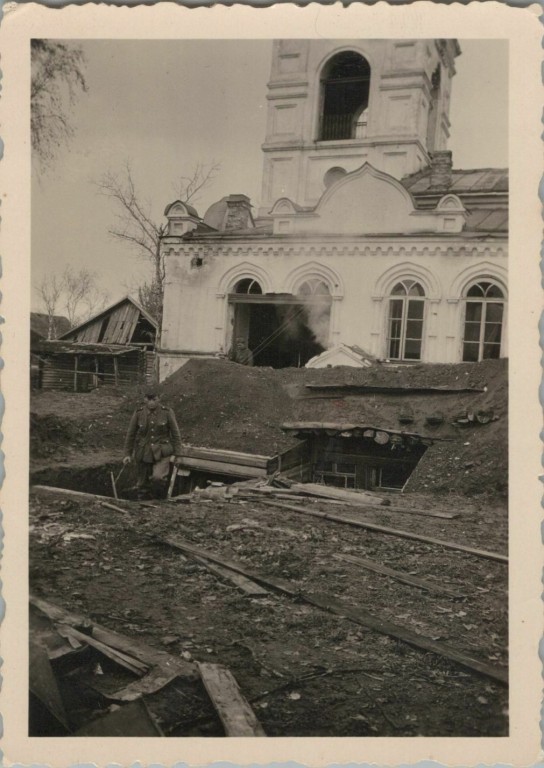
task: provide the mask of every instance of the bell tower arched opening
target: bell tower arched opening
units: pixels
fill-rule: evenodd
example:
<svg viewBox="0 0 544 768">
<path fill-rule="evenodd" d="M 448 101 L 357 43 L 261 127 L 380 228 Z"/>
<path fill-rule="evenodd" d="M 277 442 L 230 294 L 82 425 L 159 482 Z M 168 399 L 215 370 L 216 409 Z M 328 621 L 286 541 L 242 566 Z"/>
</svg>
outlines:
<svg viewBox="0 0 544 768">
<path fill-rule="evenodd" d="M 359 53 L 352 51 L 343 51 L 332 57 L 324 67 L 321 78 L 321 113 L 318 136 L 319 141 L 343 140 L 356 138 L 358 122 L 368 106 L 371 70 L 368 61 Z"/>
</svg>

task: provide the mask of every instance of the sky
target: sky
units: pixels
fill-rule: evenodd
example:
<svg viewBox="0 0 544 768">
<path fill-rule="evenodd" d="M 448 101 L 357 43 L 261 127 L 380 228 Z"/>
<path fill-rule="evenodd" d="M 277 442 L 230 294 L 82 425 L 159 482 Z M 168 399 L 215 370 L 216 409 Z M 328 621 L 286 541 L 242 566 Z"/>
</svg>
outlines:
<svg viewBox="0 0 544 768">
<path fill-rule="evenodd" d="M 257 209 L 261 198 L 262 148 L 266 125 L 266 85 L 270 72 L 272 41 L 201 41 L 89 40 L 78 42 L 84 53 L 88 92 L 79 96 L 70 111 L 74 135 L 68 146 L 60 146 L 52 165 L 40 174 L 32 174 L 32 310 L 42 310 L 35 287 L 46 274 L 60 274 L 67 265 L 95 270 L 100 287 L 108 292 L 111 303 L 134 290 L 137 285 L 150 277 L 150 267 L 129 246 L 113 239 L 107 231 L 115 226 L 115 208 L 112 201 L 99 194 L 95 181 L 108 172 L 121 172 L 128 161 L 138 192 L 159 222 L 167 204 L 177 199 L 179 177 L 190 174 L 197 162 L 222 164 L 216 180 L 192 203 L 202 216 L 211 203 L 230 193 L 246 193 Z M 456 60 L 457 73 L 453 81 L 450 114 L 451 126 L 450 144 L 455 168 L 504 167 L 508 166 L 508 53 L 505 41 L 460 41 L 462 53 Z"/>
</svg>

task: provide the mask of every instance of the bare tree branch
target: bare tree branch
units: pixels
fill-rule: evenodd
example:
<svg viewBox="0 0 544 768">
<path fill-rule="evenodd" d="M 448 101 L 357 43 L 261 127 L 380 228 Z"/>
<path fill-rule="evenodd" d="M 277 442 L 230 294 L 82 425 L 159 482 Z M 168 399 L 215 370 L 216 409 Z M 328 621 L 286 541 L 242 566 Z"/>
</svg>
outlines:
<svg viewBox="0 0 544 768">
<path fill-rule="evenodd" d="M 87 92 L 87 84 L 83 73 L 84 57 L 81 49 L 58 42 L 40 39 L 32 39 L 31 45 L 31 138 L 34 155 L 38 162 L 37 168 L 43 170 L 53 158 L 60 145 L 67 142 L 72 136 L 74 131 L 68 116 L 68 109 L 74 103 L 79 92 Z"/>
<path fill-rule="evenodd" d="M 160 323 L 162 319 L 162 302 L 165 274 L 165 266 L 160 247 L 161 239 L 166 231 L 166 225 L 155 220 L 147 203 L 143 201 L 136 188 L 130 164 L 127 160 L 121 175 L 110 172 L 106 173 L 94 183 L 99 193 L 113 201 L 116 209 L 115 223 L 108 231 L 110 236 L 132 247 L 136 255 L 150 262 L 153 268 L 153 278 L 150 284 L 144 283 L 139 290 L 139 301 Z M 220 169 L 220 164 L 214 161 L 209 164 L 197 163 L 190 176 L 180 176 L 176 191 L 177 196 L 183 203 L 193 199 L 209 185 L 213 182 Z"/>
</svg>

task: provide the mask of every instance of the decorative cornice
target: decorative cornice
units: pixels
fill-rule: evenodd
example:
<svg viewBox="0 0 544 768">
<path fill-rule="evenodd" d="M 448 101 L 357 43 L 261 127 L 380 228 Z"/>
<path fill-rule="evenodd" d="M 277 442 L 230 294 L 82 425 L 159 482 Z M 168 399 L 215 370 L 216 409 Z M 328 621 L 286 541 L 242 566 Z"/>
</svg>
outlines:
<svg viewBox="0 0 544 768">
<path fill-rule="evenodd" d="M 214 257 L 238 258 L 283 257 L 291 258 L 301 256 L 314 259 L 319 258 L 323 259 L 325 264 L 338 257 L 364 258 L 383 258 L 391 256 L 405 258 L 447 257 L 451 258 L 468 257 L 475 258 L 506 259 L 506 237 L 504 243 L 488 242 L 468 243 L 462 238 L 456 242 L 449 238 L 440 243 L 436 235 L 426 239 L 424 235 L 411 236 L 410 240 L 420 242 L 410 245 L 406 244 L 407 236 L 398 235 L 378 237 L 364 236 L 364 242 L 358 242 L 349 237 L 347 241 L 341 237 L 318 237 L 313 241 L 308 238 L 297 241 L 292 238 L 282 237 L 271 238 L 265 241 L 224 242 L 216 241 L 202 244 L 187 242 L 179 243 L 179 249 L 167 249 L 165 256 L 169 255 L 168 250 L 174 251 L 174 255 L 186 259 L 213 253 Z"/>
</svg>

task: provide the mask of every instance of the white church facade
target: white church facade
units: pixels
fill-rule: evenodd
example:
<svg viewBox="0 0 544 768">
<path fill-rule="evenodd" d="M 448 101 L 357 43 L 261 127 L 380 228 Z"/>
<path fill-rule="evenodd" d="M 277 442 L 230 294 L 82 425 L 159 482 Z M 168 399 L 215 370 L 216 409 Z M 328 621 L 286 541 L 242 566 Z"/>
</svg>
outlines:
<svg viewBox="0 0 544 768">
<path fill-rule="evenodd" d="M 447 146 L 449 131 L 449 101 L 459 47 L 455 40 L 310 40 L 287 40 L 274 43 L 268 94 L 267 134 L 264 141 L 262 199 L 257 212 L 243 193 L 231 194 L 211 206 L 203 217 L 179 200 L 166 207 L 168 226 L 162 244 L 166 273 L 160 367 L 162 379 L 193 357 L 227 354 L 235 339 L 242 337 L 253 352 L 255 364 L 277 367 L 313 365 L 322 353 L 329 363 L 358 364 L 358 360 L 382 359 L 397 363 L 474 361 L 507 356 L 507 296 L 508 178 L 505 169 L 454 170 Z"/>
</svg>

